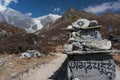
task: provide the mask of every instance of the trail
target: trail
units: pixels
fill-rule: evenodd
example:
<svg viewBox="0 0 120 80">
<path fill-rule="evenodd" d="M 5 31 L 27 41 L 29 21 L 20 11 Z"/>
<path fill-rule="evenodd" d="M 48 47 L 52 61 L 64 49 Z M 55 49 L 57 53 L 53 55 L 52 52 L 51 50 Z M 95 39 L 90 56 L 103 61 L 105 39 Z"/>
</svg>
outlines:
<svg viewBox="0 0 120 80">
<path fill-rule="evenodd" d="M 66 58 L 67 56 L 64 54 L 57 54 L 58 58 L 54 59 L 54 60 L 47 64 L 45 64 L 41 66 L 40 67 L 40 68 L 34 70 L 29 72 L 22 77 L 21 80 L 49 80 L 49 76 L 50 78 L 54 73 L 55 71 L 59 69 L 59 68 L 62 64 Z"/>
</svg>

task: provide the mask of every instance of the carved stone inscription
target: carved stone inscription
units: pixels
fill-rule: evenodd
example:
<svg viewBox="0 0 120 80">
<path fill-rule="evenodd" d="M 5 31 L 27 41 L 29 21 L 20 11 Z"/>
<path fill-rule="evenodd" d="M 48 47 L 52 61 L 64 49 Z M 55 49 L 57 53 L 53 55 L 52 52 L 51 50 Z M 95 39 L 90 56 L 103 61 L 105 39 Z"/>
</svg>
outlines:
<svg viewBox="0 0 120 80">
<path fill-rule="evenodd" d="M 114 80 L 115 76 L 115 63 L 113 59 L 108 59 L 104 60 L 100 59 L 102 60 L 92 60 L 88 57 L 86 57 L 84 61 L 84 59 L 82 60 L 69 60 L 68 65 L 68 76 L 72 78 L 70 79 L 73 80 L 77 78 L 77 80 Z"/>
</svg>

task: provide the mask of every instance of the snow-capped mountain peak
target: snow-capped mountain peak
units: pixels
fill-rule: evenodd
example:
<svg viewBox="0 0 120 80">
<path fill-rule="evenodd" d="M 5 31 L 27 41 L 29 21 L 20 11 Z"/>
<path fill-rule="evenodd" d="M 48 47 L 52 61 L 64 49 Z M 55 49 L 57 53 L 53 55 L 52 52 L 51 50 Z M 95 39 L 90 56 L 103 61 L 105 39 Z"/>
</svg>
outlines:
<svg viewBox="0 0 120 80">
<path fill-rule="evenodd" d="M 42 19 L 41 20 L 45 19 L 49 19 L 53 21 L 61 17 L 62 16 L 54 14 L 51 14 L 47 15 L 36 18 L 34 19 L 40 19 L 38 20 Z"/>
<path fill-rule="evenodd" d="M 61 16 L 53 14 L 46 15 L 41 17 L 35 18 L 30 18 L 32 17 L 25 15 L 27 14 L 22 14 L 22 13 L 13 9 L 5 7 L 1 5 L 0 6 L 0 22 L 7 22 L 7 23 L 15 26 L 26 30 L 27 32 L 32 33 L 36 32 L 36 31 L 41 29 L 42 27 L 50 22 L 52 22 L 57 21 L 55 20 L 61 17 Z"/>
<path fill-rule="evenodd" d="M 62 16 L 54 14 L 48 14 L 50 15 L 41 16 L 43 17 L 34 18 L 34 20 L 38 28 L 38 30 L 42 28 L 42 27 L 48 23 L 52 22 L 53 23 L 59 18 Z"/>
<path fill-rule="evenodd" d="M 7 23 L 15 26 L 23 29 L 25 28 L 29 28 L 29 26 L 34 24 L 35 26 L 35 24 L 32 18 L 29 17 L 25 15 L 18 11 L 14 10 L 10 8 L 6 8 L 6 9 L 0 11 L 0 22 L 7 22 Z"/>
<path fill-rule="evenodd" d="M 6 10 L 4 9 L 8 9 L 4 6 L 0 5 L 0 12 Z"/>
</svg>

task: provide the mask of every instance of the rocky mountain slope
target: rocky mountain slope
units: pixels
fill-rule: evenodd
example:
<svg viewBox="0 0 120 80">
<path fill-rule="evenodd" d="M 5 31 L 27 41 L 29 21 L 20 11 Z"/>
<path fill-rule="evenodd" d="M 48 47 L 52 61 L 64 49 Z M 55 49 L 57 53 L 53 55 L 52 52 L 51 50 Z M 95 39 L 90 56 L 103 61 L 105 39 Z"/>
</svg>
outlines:
<svg viewBox="0 0 120 80">
<path fill-rule="evenodd" d="M 8 35 L 17 34 L 25 33 L 25 30 L 24 29 L 20 29 L 9 24 L 5 22 L 0 22 L 0 28 L 1 32 L 2 30 L 8 34 Z"/>
<path fill-rule="evenodd" d="M 32 33 L 26 33 L 26 31 L 22 29 L 15 27 L 6 23 L 0 23 L 0 51 L 1 55 L 3 53 L 13 54 L 17 54 L 28 50 L 35 49 L 37 49 L 37 46 L 34 44 L 37 43 L 39 41 L 39 37 L 36 35 Z"/>
</svg>

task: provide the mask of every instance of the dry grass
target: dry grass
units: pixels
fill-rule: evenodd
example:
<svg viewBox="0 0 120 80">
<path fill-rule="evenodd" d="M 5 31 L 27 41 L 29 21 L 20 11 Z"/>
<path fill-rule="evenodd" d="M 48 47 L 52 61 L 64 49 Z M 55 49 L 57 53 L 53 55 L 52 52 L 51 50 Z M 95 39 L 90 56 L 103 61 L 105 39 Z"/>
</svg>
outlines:
<svg viewBox="0 0 120 80">
<path fill-rule="evenodd" d="M 33 68 L 38 66 L 39 65 L 49 62 L 54 59 L 56 58 L 56 56 L 50 55 L 44 56 L 40 58 L 36 58 L 26 59 L 21 59 L 17 56 L 19 55 L 15 55 L 11 56 L 6 54 L 4 55 L 0 55 L 0 59 L 1 57 L 5 62 L 5 64 L 1 67 L 0 68 L 0 80 L 5 80 L 10 76 L 16 73 L 18 73 L 22 71 L 26 71 L 24 70 L 28 69 L 32 67 Z"/>
</svg>

